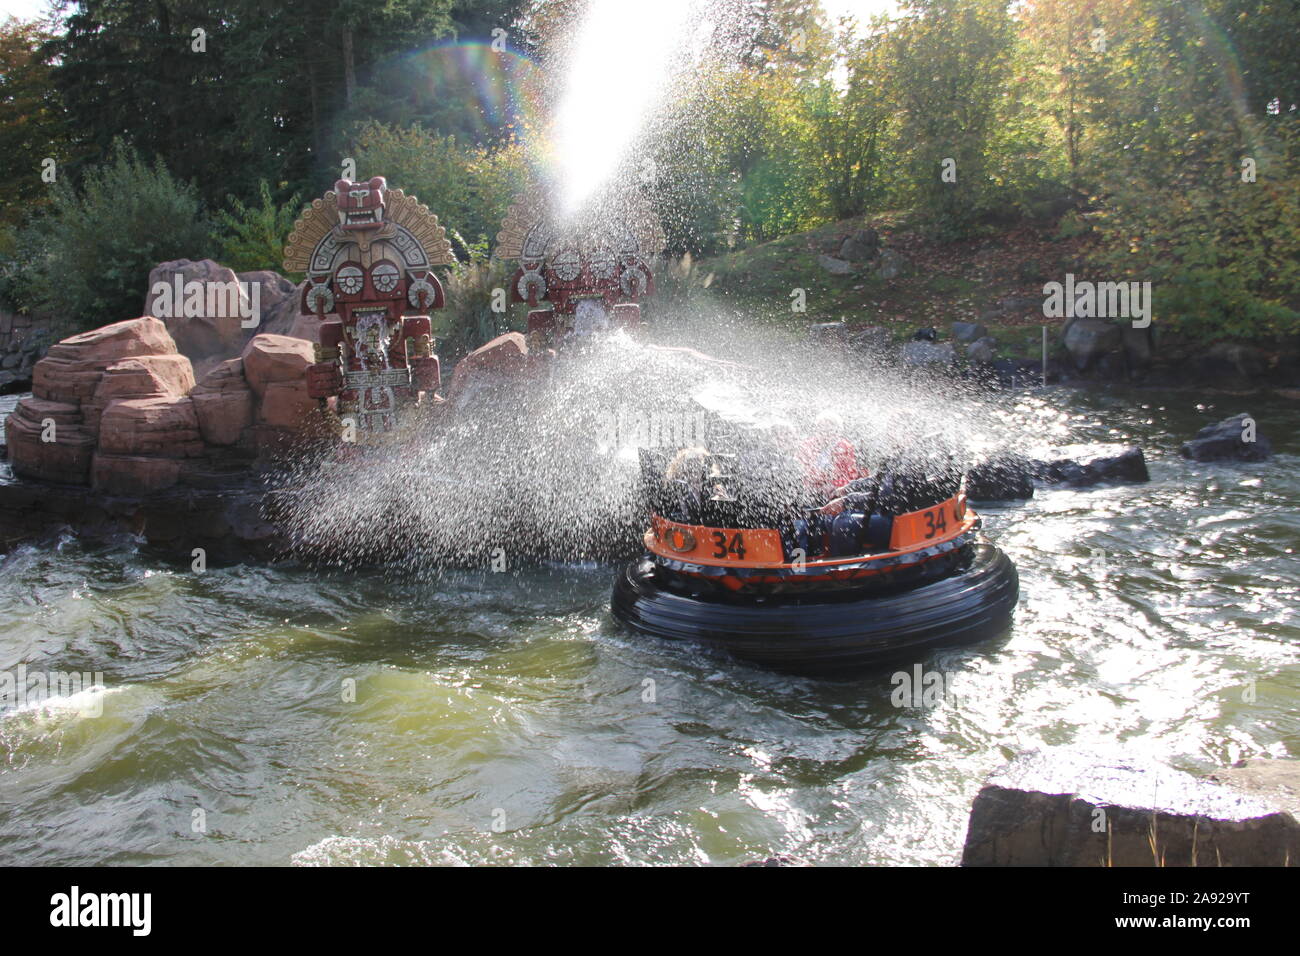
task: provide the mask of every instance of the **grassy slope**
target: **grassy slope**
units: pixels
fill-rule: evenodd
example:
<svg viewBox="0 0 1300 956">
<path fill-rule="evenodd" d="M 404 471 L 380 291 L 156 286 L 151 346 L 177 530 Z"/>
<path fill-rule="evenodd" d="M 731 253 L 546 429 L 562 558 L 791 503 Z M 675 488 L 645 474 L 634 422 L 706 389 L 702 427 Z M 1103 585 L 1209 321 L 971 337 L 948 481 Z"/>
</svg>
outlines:
<svg viewBox="0 0 1300 956">
<path fill-rule="evenodd" d="M 1081 277 L 1085 239 L 1061 239 L 1058 223 L 1022 224 L 986 238 L 943 244 L 927 240 L 892 214 L 875 216 L 864 223 L 878 230 L 883 244 L 903 254 L 912 264 L 906 275 L 888 281 L 875 278 L 864 268 L 856 275 L 836 276 L 818 265 L 817 256 L 827 248 L 838 247 L 837 237 L 849 235 L 864 224 L 857 220 L 834 223 L 697 262 L 690 268 L 689 291 L 722 299 L 728 306 L 787 324 L 808 324 L 843 320 L 851 327 L 882 326 L 896 339 L 906 339 L 919 328 L 936 327 L 940 339 L 948 338 L 952 321 L 980 321 L 998 341 L 1004 356 L 1036 356 L 1041 346 L 1041 327 L 1047 323 L 1055 336 L 1062 321 L 1045 319 L 1041 312 L 1043 282 L 1062 279 L 1068 270 Z M 986 315 L 999 300 L 1012 296 L 1035 300 L 1033 306 L 992 316 Z M 791 289 L 805 288 L 807 311 L 801 315 L 791 313 Z"/>
</svg>

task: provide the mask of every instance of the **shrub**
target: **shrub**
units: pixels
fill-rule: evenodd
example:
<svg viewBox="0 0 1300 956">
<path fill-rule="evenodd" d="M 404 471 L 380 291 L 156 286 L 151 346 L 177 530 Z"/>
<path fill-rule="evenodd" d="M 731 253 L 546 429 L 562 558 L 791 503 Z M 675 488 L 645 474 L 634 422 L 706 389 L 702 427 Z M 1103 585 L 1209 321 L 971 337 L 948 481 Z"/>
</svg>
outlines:
<svg viewBox="0 0 1300 956">
<path fill-rule="evenodd" d="M 1195 338 L 1271 338 L 1300 332 L 1300 185 L 1295 174 L 1298 140 L 1281 135 L 1269 142 L 1257 182 L 1242 182 L 1237 149 L 1225 148 L 1215 161 L 1191 162 L 1175 188 L 1162 188 L 1135 175 L 1115 187 L 1100 219 L 1102 243 L 1095 262 L 1116 276 L 1152 280 L 1156 322 L 1168 322 Z"/>
<path fill-rule="evenodd" d="M 352 153 L 361 179 L 382 174 L 390 186 L 414 195 L 434 212 L 447 230 L 459 257 L 470 258 L 484 254 L 492 237 L 496 235 L 512 199 L 526 184 L 522 149 L 514 144 L 493 151 L 459 142 L 455 136 L 441 136 L 416 125 L 402 128 L 369 121 L 354 132 Z"/>
<path fill-rule="evenodd" d="M 160 160 L 150 166 L 132 148 L 116 140 L 107 161 L 86 171 L 80 190 L 64 181 L 56 185 L 48 213 L 23 230 L 19 240 L 20 298 L 25 308 L 50 315 L 59 331 L 77 331 L 139 315 L 151 269 L 160 262 L 180 258 L 198 259 L 211 255 L 210 229 L 193 185 L 175 181 Z"/>
<path fill-rule="evenodd" d="M 283 204 L 275 204 L 269 185 L 264 179 L 259 184 L 260 206 L 247 206 L 235 196 L 228 197 L 232 209 L 218 211 L 214 242 L 220 246 L 222 263 L 237 272 L 268 270 L 278 271 L 282 268 L 284 246 L 299 212 L 299 195 L 295 194 Z"/>
</svg>

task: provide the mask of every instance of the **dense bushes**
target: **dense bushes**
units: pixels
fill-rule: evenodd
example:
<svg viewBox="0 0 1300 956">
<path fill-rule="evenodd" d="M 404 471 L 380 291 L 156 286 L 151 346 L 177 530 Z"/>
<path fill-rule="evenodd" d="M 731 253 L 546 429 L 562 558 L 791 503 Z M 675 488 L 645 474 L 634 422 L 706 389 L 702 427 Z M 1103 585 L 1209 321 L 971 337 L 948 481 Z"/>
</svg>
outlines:
<svg viewBox="0 0 1300 956">
<path fill-rule="evenodd" d="M 353 133 L 350 155 L 355 161 L 360 179 L 384 174 L 390 186 L 415 195 L 439 216 L 460 256 L 486 257 L 512 199 L 526 184 L 522 149 L 515 144 L 492 150 L 463 143 L 454 136 L 441 136 L 417 125 L 402 128 L 369 121 Z"/>
<path fill-rule="evenodd" d="M 210 226 L 193 187 L 175 180 L 161 162 L 146 163 L 129 147 L 117 141 L 106 163 L 88 170 L 79 189 L 63 180 L 55 186 L 47 212 L 22 230 L 18 239 L 17 299 L 28 309 L 49 315 L 60 329 L 77 330 L 137 315 L 146 294 L 149 271 L 159 262 L 179 258 L 201 258 L 212 254 Z"/>
<path fill-rule="evenodd" d="M 220 248 L 220 262 L 238 272 L 267 270 L 279 271 L 282 267 L 284 245 L 301 210 L 299 195 L 295 194 L 283 203 L 275 203 L 268 183 L 263 179 L 259 184 L 260 201 L 258 205 L 247 205 L 235 196 L 229 197 L 230 209 L 217 211 L 214 238 Z"/>
</svg>

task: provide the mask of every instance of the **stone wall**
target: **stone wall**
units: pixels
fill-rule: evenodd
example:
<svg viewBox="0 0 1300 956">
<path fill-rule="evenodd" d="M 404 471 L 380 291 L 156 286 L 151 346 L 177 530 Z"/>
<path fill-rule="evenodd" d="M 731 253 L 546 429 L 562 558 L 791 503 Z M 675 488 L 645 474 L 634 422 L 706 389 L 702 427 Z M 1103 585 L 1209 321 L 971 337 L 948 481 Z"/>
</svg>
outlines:
<svg viewBox="0 0 1300 956">
<path fill-rule="evenodd" d="M 30 384 L 32 369 L 52 339 L 47 320 L 16 313 L 0 307 L 0 393 L 25 390 Z"/>
</svg>

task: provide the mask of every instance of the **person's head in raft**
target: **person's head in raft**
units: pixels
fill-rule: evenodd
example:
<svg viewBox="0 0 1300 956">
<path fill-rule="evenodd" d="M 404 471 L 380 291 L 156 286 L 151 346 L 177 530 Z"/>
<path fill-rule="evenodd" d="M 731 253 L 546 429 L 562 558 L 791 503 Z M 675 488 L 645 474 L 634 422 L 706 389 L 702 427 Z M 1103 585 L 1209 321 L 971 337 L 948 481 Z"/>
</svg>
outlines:
<svg viewBox="0 0 1300 956">
<path fill-rule="evenodd" d="M 839 414 L 830 409 L 820 412 L 814 423 L 813 434 L 801 445 L 799 457 L 805 469 L 805 478 L 809 489 L 818 495 L 829 498 L 837 489 L 847 485 L 859 476 L 856 460 L 856 452 L 852 444 L 844 437 L 844 422 Z"/>
<path fill-rule="evenodd" d="M 691 485 L 699 485 L 708 474 L 708 452 L 704 447 L 695 446 L 681 449 L 669 463 L 665 471 L 665 478 L 670 481 L 681 480 Z"/>
<path fill-rule="evenodd" d="M 819 413 L 814 422 L 814 436 L 827 443 L 843 437 L 844 425 L 843 418 L 837 412 L 828 409 Z"/>
</svg>

